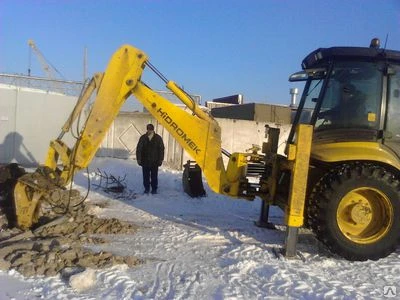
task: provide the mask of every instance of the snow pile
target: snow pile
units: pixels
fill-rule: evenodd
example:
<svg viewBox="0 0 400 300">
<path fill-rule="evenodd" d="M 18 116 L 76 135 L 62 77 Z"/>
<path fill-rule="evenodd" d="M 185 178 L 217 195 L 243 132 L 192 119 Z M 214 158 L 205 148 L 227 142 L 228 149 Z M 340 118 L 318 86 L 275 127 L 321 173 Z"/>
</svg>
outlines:
<svg viewBox="0 0 400 300">
<path fill-rule="evenodd" d="M 69 283 L 72 288 L 76 291 L 80 293 L 94 287 L 96 284 L 96 274 L 95 270 L 91 269 L 86 269 L 86 270 L 80 273 L 71 276 L 69 280 Z"/>
<path fill-rule="evenodd" d="M 111 251 L 116 255 L 138 257 L 144 263 L 131 267 L 116 266 L 97 270 L 95 282 L 91 281 L 91 287 L 79 293 L 60 276 L 23 278 L 18 274 L 0 272 L 0 299 L 8 298 L 23 299 L 39 297 L 43 299 L 232 299 L 263 299 L 267 298 L 314 299 L 330 298 L 341 299 L 369 299 L 384 298 L 386 291 L 400 291 L 400 248 L 388 257 L 378 261 L 350 262 L 332 255 L 307 231 L 300 233 L 298 248 L 306 260 L 275 257 L 274 250 L 284 244 L 285 236 L 282 211 L 271 207 L 271 221 L 278 225 L 276 230 L 267 230 L 253 226 L 258 218 L 261 204 L 258 200 L 251 202 L 233 199 L 212 193 L 205 184 L 208 197 L 192 199 L 183 193 L 180 172 L 161 169 L 159 176 L 160 186 L 158 195 L 140 195 L 143 189 L 141 171 L 135 162 L 110 159 L 95 159 L 92 164 L 90 176 L 94 182 L 96 178 L 94 170 L 101 169 L 116 176 L 126 177 L 127 198 L 116 199 L 99 189 L 90 191 L 88 202 L 97 204 L 96 213 L 100 217 L 113 217 L 136 224 L 138 228 L 135 233 L 108 237 L 104 244 L 90 244 L 90 248 L 96 251 Z M 84 192 L 87 184 L 87 175 L 81 173 L 75 180 L 75 187 Z"/>
</svg>

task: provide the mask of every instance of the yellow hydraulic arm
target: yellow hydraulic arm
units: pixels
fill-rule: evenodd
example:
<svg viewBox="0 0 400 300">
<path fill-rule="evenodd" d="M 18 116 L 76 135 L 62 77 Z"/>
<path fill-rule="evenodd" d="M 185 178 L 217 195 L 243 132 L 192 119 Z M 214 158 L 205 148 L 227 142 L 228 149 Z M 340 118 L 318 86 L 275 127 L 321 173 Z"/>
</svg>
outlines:
<svg viewBox="0 0 400 300">
<path fill-rule="evenodd" d="M 210 188 L 216 192 L 221 193 L 223 187 L 229 185 L 226 178 L 225 168 L 223 164 L 221 148 L 221 131 L 219 125 L 207 114 L 199 109 L 198 105 L 190 98 L 172 81 L 167 81 L 167 87 L 185 103 L 192 111 L 193 115 L 172 103 L 155 92 L 140 82 L 132 89 L 132 93 L 158 121 L 162 125 L 163 125 L 180 144 L 199 165 L 204 173 Z"/>
<path fill-rule="evenodd" d="M 146 54 L 140 50 L 128 45 L 123 45 L 113 55 L 105 72 L 96 74 L 82 94 L 77 104 L 56 140 L 51 141 L 44 167 L 40 167 L 36 172 L 25 175 L 19 179 L 14 191 L 14 197 L 17 220 L 17 225 L 22 228 L 30 228 L 37 220 L 39 207 L 42 201 L 53 202 L 66 202 L 71 196 L 70 192 L 65 190 L 65 186 L 71 181 L 75 172 L 88 166 L 95 154 L 108 130 L 126 99 L 132 95 L 139 100 L 154 117 L 162 124 L 201 167 L 211 189 L 216 192 L 233 196 L 237 196 L 239 192 L 239 186 L 246 164 L 246 155 L 238 154 L 232 154 L 226 171 L 224 167 L 221 148 L 221 131 L 217 122 L 200 108 L 188 95 L 173 82 L 165 79 L 150 63 Z M 156 72 L 165 82 L 167 87 L 190 109 L 191 113 L 180 108 L 152 90 L 140 81 L 143 71 L 146 66 Z M 70 149 L 62 140 L 63 135 L 68 131 L 94 92 L 97 94 L 85 123 L 74 146 Z"/>
</svg>

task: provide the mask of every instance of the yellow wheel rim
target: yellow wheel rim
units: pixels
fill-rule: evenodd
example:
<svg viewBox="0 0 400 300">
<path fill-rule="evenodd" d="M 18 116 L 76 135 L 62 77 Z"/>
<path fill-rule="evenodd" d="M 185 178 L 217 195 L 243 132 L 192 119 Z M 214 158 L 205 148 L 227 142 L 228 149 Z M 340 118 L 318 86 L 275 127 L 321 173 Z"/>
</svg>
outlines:
<svg viewBox="0 0 400 300">
<path fill-rule="evenodd" d="M 361 244 L 369 244 L 374 243 L 384 237 L 392 226 L 393 220 L 393 207 L 388 197 L 382 192 L 376 189 L 368 187 L 362 187 L 353 190 L 346 194 L 342 199 L 339 204 L 337 212 L 337 223 L 342 233 L 351 241 Z"/>
</svg>

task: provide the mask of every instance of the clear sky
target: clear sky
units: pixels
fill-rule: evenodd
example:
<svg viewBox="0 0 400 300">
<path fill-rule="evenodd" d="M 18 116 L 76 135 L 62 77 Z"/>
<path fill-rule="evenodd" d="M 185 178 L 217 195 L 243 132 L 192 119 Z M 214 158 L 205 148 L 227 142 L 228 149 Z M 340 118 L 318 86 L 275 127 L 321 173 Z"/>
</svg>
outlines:
<svg viewBox="0 0 400 300">
<path fill-rule="evenodd" d="M 82 80 L 84 49 L 88 51 L 88 75 L 104 70 L 111 55 L 121 45 L 127 43 L 139 48 L 148 54 L 152 63 L 168 78 L 177 82 L 189 92 L 201 95 L 203 101 L 239 93 L 244 95 L 245 102 L 254 102 L 290 104 L 289 88 L 302 87 L 288 82 L 288 75 L 299 70 L 302 59 L 310 52 L 318 47 L 343 46 L 368 46 L 372 37 L 379 37 L 383 46 L 388 35 L 387 48 L 400 50 L 400 0 L 299 0 L 295 1 L 275 0 L 210 0 L 206 1 L 184 0 L 135 0 L 127 1 L 85 0 L 32 1 L 12 0 L 0 0 L 0 72 L 26 74 L 31 63 L 32 75 L 44 75 L 36 57 L 29 58 L 28 40 L 32 38 L 46 58 L 69 80 Z"/>
</svg>

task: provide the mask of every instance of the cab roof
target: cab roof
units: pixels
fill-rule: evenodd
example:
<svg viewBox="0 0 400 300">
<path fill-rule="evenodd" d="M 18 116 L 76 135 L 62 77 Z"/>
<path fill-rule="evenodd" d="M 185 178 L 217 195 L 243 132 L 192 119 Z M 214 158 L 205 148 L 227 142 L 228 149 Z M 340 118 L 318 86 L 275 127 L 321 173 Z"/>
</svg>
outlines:
<svg viewBox="0 0 400 300">
<path fill-rule="evenodd" d="M 363 47 L 332 47 L 330 48 L 320 48 L 312 52 L 303 60 L 302 64 L 302 68 L 305 69 L 319 67 L 328 62 L 336 60 L 344 60 L 367 61 L 377 62 L 382 61 L 400 63 L 400 51 L 393 50 L 389 50 L 370 47 L 371 48 Z"/>
</svg>

